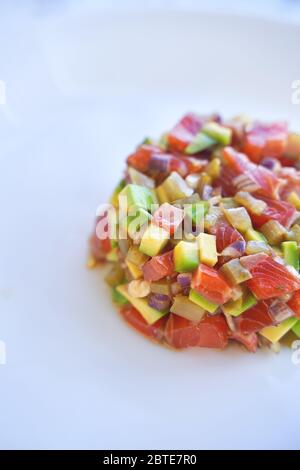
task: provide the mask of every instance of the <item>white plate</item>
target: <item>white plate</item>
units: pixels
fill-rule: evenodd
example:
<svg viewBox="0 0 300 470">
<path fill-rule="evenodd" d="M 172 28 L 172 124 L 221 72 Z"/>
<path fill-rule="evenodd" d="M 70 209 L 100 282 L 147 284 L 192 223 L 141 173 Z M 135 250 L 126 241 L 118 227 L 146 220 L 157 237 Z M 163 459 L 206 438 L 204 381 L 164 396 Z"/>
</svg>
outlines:
<svg viewBox="0 0 300 470">
<path fill-rule="evenodd" d="M 123 324 L 111 304 L 109 292 L 102 281 L 102 271 L 89 272 L 85 268 L 86 244 L 97 204 L 106 200 L 122 172 L 125 157 L 145 135 L 156 135 L 168 128 L 187 110 L 205 111 L 216 110 L 226 115 L 243 111 L 261 118 L 287 119 L 300 130 L 300 106 L 291 105 L 291 82 L 299 78 L 299 28 L 260 20 L 193 14 L 136 14 L 111 16 L 98 14 L 34 20 L 15 15 L 13 27 L 2 30 L 0 55 L 7 88 L 7 105 L 1 109 L 1 154 L 0 158 L 1 230 L 0 339 L 6 343 L 7 365 L 0 365 L 1 415 L 0 445 L 4 448 L 189 448 L 291 448 L 299 446 L 299 411 L 300 367 L 292 364 L 290 350 L 277 355 L 262 350 L 253 356 L 236 347 L 220 352 L 199 349 L 176 353 L 152 344 Z"/>
</svg>

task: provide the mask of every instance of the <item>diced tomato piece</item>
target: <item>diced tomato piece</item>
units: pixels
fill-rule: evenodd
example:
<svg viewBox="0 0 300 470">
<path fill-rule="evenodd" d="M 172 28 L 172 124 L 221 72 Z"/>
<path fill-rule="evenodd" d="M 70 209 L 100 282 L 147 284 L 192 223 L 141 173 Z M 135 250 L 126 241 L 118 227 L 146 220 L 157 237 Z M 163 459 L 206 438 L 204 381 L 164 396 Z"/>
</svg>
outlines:
<svg viewBox="0 0 300 470">
<path fill-rule="evenodd" d="M 230 300 L 232 293 L 232 288 L 228 284 L 222 274 L 215 269 L 204 264 L 200 264 L 196 272 L 194 273 L 192 281 L 192 288 L 197 291 L 209 300 L 218 304 L 223 304 Z"/>
<path fill-rule="evenodd" d="M 120 309 L 121 315 L 127 323 L 128 323 L 134 328 L 144 335 L 153 339 L 160 341 L 164 338 L 164 331 L 167 319 L 163 317 L 153 324 L 149 325 L 137 310 L 133 306 L 129 305 L 126 305 Z"/>
<path fill-rule="evenodd" d="M 295 292 L 290 300 L 287 304 L 294 313 L 295 315 L 295 317 L 300 318 L 300 290 Z"/>
<path fill-rule="evenodd" d="M 232 332 L 230 338 L 236 341 L 241 343 L 251 352 L 255 353 L 257 349 L 258 343 L 258 339 L 256 333 L 252 333 L 248 335 L 246 335 L 236 331 L 237 332 Z"/>
<path fill-rule="evenodd" d="M 247 285 L 256 297 L 257 299 L 262 300 L 280 296 L 284 294 L 293 292 L 300 289 L 300 276 L 296 271 L 294 272 L 290 271 L 285 265 L 279 263 L 267 255 L 260 253 L 262 254 L 252 255 L 240 258 L 242 265 L 251 272 L 252 277 L 253 278 L 247 281 Z"/>
<path fill-rule="evenodd" d="M 257 163 L 264 157 L 281 157 L 286 147 L 288 134 L 286 123 L 280 123 L 268 124 L 254 123 L 246 132 L 245 140 L 243 148 L 244 152 L 248 155 L 251 160 Z"/>
<path fill-rule="evenodd" d="M 258 303 L 253 307 L 248 310 L 244 313 L 235 318 L 235 324 L 238 331 L 244 335 L 248 335 L 259 331 L 263 328 L 274 324 L 274 320 L 273 317 L 269 311 L 269 307 L 267 302 L 263 301 Z"/>
<path fill-rule="evenodd" d="M 172 276 L 174 273 L 173 250 L 162 255 L 156 256 L 147 262 L 142 266 L 142 270 L 144 275 L 144 279 L 150 282 L 154 281 L 158 281 L 168 276 Z"/>
<path fill-rule="evenodd" d="M 220 314 L 212 316 L 206 316 L 197 324 L 175 314 L 170 314 L 165 331 L 165 337 L 168 344 L 175 348 L 181 349 L 191 347 L 199 347 L 223 349 L 225 348 L 228 342 L 228 327 L 224 316 Z"/>
<path fill-rule="evenodd" d="M 160 227 L 164 228 L 172 236 L 176 230 L 182 222 L 184 218 L 184 212 L 183 210 L 168 203 L 164 203 L 166 204 L 161 205 L 158 210 L 154 213 L 153 218 L 153 222 Z"/>
<path fill-rule="evenodd" d="M 184 152 L 185 148 L 190 144 L 194 137 L 199 131 L 203 125 L 204 122 L 202 118 L 193 113 L 188 113 L 178 122 L 168 135 L 168 143 L 171 149 L 180 152 Z"/>
<path fill-rule="evenodd" d="M 253 224 L 256 228 L 260 228 L 262 225 L 270 220 L 276 220 L 286 227 L 290 227 L 289 226 L 296 212 L 295 208 L 289 203 L 285 201 L 281 201 L 263 197 L 258 198 L 266 202 L 267 206 L 261 215 L 254 214 L 249 211 Z"/>
</svg>

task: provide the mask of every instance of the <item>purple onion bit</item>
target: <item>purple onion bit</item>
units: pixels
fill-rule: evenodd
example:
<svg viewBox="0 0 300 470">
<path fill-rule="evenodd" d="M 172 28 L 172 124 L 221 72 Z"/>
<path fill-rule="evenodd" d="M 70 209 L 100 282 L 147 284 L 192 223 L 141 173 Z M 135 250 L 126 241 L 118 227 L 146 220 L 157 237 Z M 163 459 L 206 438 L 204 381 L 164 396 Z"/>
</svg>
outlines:
<svg viewBox="0 0 300 470">
<path fill-rule="evenodd" d="M 275 324 L 278 324 L 294 315 L 294 312 L 290 309 L 286 303 L 282 301 L 277 299 L 270 305 L 269 310 L 274 319 Z"/>
<path fill-rule="evenodd" d="M 177 280 L 181 287 L 184 288 L 190 287 L 192 279 L 192 274 L 190 273 L 182 273 L 177 276 Z"/>
<path fill-rule="evenodd" d="M 148 304 L 149 306 L 157 310 L 162 311 L 167 310 L 169 309 L 171 304 L 171 300 L 169 296 L 162 294 L 153 294 L 149 297 Z"/>
<path fill-rule="evenodd" d="M 280 170 L 281 167 L 280 163 L 277 159 L 269 157 L 265 157 L 261 162 L 260 164 L 266 168 L 272 171 L 276 171 Z"/>
<path fill-rule="evenodd" d="M 149 165 L 149 169 L 153 171 L 164 173 L 165 173 L 169 172 L 170 158 L 170 156 L 166 154 L 153 154 L 151 158 Z"/>
<path fill-rule="evenodd" d="M 224 249 L 221 254 L 223 256 L 232 257 L 230 258 L 235 258 L 239 257 L 243 254 L 244 254 L 246 247 L 246 242 L 243 240 L 237 240 L 237 241 L 233 243 Z"/>
</svg>

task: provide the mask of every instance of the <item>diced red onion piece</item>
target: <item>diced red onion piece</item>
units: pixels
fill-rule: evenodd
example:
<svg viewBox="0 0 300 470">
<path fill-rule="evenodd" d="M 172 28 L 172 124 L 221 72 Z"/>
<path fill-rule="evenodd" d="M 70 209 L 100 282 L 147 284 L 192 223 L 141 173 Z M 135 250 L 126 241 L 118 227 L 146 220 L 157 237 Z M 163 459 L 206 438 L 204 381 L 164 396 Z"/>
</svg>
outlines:
<svg viewBox="0 0 300 470">
<path fill-rule="evenodd" d="M 183 288 L 190 287 L 192 278 L 192 274 L 190 273 L 183 273 L 178 275 L 177 280 L 181 287 Z"/>
<path fill-rule="evenodd" d="M 213 189 L 212 186 L 208 185 L 204 185 L 202 192 L 202 199 L 205 200 L 209 200 L 212 194 Z"/>
<path fill-rule="evenodd" d="M 182 288 L 180 284 L 178 283 L 180 282 L 175 282 L 171 284 L 171 289 L 172 295 L 176 296 L 178 294 L 182 293 Z"/>
<path fill-rule="evenodd" d="M 164 173 L 168 173 L 169 172 L 170 164 L 170 159 L 168 155 L 162 154 L 153 154 L 150 161 L 149 168 L 151 170 L 156 171 Z"/>
<path fill-rule="evenodd" d="M 227 323 L 230 330 L 230 331 L 234 332 L 236 331 L 236 327 L 234 319 L 231 315 L 225 312 L 223 312 L 224 315 Z"/>
<path fill-rule="evenodd" d="M 243 240 L 238 240 L 224 249 L 221 254 L 223 256 L 227 256 L 232 258 L 236 258 L 242 256 L 240 255 L 244 254 L 246 246 L 246 242 Z"/>
<path fill-rule="evenodd" d="M 170 307 L 171 303 L 171 300 L 169 296 L 162 294 L 154 294 L 150 296 L 148 302 L 149 306 L 160 311 L 162 311 L 166 310 Z"/>
<path fill-rule="evenodd" d="M 263 159 L 260 164 L 266 168 L 272 171 L 278 171 L 281 169 L 281 165 L 279 161 L 277 159 L 269 157 L 267 157 Z"/>
<path fill-rule="evenodd" d="M 294 315 L 294 312 L 288 307 L 286 303 L 281 301 L 282 300 L 275 299 L 271 304 L 269 308 L 269 310 L 273 317 L 276 324 L 278 324 Z"/>
<path fill-rule="evenodd" d="M 250 193 L 256 191 L 260 188 L 259 187 L 253 178 L 253 177 L 250 173 L 246 172 L 238 176 L 233 179 L 233 183 L 236 187 L 238 191 L 246 191 Z"/>
</svg>

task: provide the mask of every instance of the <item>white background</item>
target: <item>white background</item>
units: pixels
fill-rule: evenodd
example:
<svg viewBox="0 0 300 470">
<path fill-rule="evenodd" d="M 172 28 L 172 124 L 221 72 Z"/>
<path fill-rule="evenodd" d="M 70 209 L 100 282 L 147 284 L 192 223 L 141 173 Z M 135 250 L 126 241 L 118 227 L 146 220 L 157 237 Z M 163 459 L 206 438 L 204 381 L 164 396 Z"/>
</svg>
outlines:
<svg viewBox="0 0 300 470">
<path fill-rule="evenodd" d="M 291 82 L 299 78 L 299 29 L 294 26 L 189 12 L 193 5 L 183 9 L 182 2 L 175 2 L 173 12 L 164 1 L 159 14 L 147 4 L 143 13 L 124 12 L 124 2 L 103 5 L 92 2 L 58 2 L 0 3 L 0 78 L 6 82 L 6 105 L 0 105 L 0 208 L 1 212 L 0 313 L 0 337 L 7 345 L 7 364 L 0 367 L 0 448 L 291 448 L 299 446 L 299 367 L 292 365 L 290 350 L 278 355 L 261 351 L 256 356 L 231 347 L 224 353 L 201 350 L 176 353 L 149 343 L 122 324 L 112 306 L 100 272 L 89 273 L 85 268 L 86 241 L 97 205 L 106 200 L 122 172 L 125 157 L 146 134 L 155 135 L 171 126 L 185 110 L 194 109 L 203 112 L 215 110 L 228 114 L 244 111 L 263 118 L 290 120 L 294 128 L 300 129 L 300 108 L 291 104 Z M 274 2 L 270 16 L 287 11 L 280 2 Z M 234 2 L 221 8 L 232 12 Z M 295 22 L 296 15 L 284 13 Z M 290 13 L 298 8 L 291 5 Z"/>
</svg>

